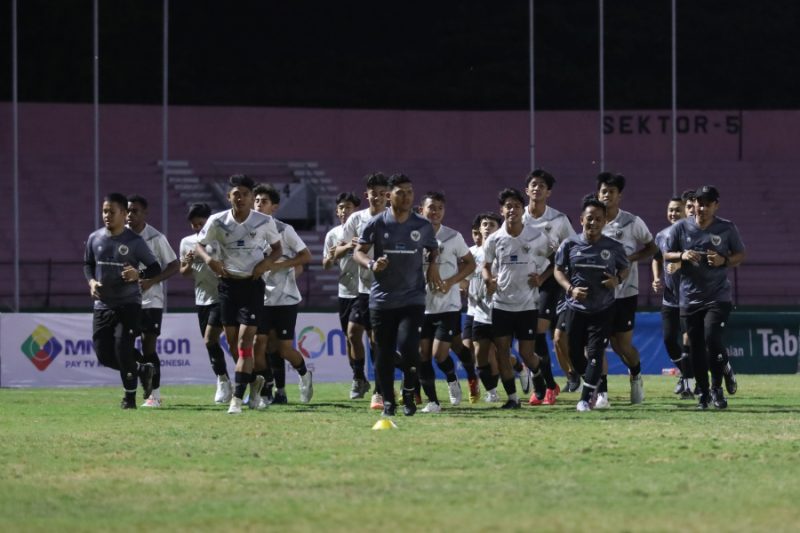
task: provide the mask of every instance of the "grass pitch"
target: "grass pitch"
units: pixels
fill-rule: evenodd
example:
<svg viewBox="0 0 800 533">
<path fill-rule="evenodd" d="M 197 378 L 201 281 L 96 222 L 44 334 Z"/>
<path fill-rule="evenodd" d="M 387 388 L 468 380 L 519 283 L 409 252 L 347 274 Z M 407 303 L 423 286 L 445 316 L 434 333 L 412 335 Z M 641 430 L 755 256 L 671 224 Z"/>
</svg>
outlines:
<svg viewBox="0 0 800 533">
<path fill-rule="evenodd" d="M 561 394 L 558 405 L 501 412 L 494 403 L 447 407 L 440 415 L 397 416 L 398 430 L 371 431 L 379 414 L 368 410 L 367 400 L 347 401 L 348 384 L 317 384 L 313 403 L 300 406 L 295 385 L 289 387 L 291 404 L 235 417 L 211 402 L 212 386 L 163 387 L 164 407 L 158 410 L 121 411 L 120 388 L 0 390 L 0 530 L 5 531 L 204 531 L 209 530 L 328 531 L 796 531 L 800 523 L 800 392 L 799 376 L 740 376 L 740 389 L 725 412 L 695 412 L 694 402 L 678 400 L 672 393 L 674 377 L 645 376 L 646 403 L 629 406 L 627 379 L 611 376 L 611 410 L 580 414 L 575 412 L 576 394 Z M 440 397 L 448 398 L 442 383 Z"/>
</svg>

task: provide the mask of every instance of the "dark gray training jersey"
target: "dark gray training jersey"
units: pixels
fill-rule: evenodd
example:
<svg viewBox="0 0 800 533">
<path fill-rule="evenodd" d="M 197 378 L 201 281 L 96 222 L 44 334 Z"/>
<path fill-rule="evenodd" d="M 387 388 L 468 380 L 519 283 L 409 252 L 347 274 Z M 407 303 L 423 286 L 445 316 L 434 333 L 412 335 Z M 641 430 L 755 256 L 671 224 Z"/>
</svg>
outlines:
<svg viewBox="0 0 800 533">
<path fill-rule="evenodd" d="M 679 291 L 681 271 L 680 268 L 671 274 L 667 272 L 666 265 L 663 261 L 663 253 L 670 251 L 666 249 L 667 235 L 672 226 L 661 230 L 656 236 L 654 240 L 658 250 L 654 258 L 662 261 L 662 269 L 663 291 L 662 305 L 668 307 L 679 307 Z"/>
<path fill-rule="evenodd" d="M 94 279 L 103 284 L 99 287 L 100 299 L 94 302 L 95 309 L 104 309 L 117 307 L 121 305 L 141 303 L 141 293 L 138 283 L 124 281 L 122 277 L 122 268 L 129 266 L 138 269 L 140 264 L 147 266 L 149 271 L 155 265 L 155 275 L 159 272 L 158 262 L 144 239 L 128 228 L 118 235 L 114 236 L 105 228 L 100 228 L 91 234 L 87 240 L 84 259 L 84 271 L 87 281 Z"/>
<path fill-rule="evenodd" d="M 388 267 L 382 271 L 375 273 L 370 292 L 369 307 L 373 309 L 389 309 L 417 305 L 425 306 L 426 290 L 426 282 L 423 270 L 424 250 L 438 250 L 438 244 L 431 223 L 423 217 L 412 212 L 404 223 L 399 223 L 394 217 L 391 210 L 387 210 L 371 219 L 364 228 L 359 239 L 360 244 L 372 244 L 375 258 L 386 255 L 389 262 Z"/>
</svg>

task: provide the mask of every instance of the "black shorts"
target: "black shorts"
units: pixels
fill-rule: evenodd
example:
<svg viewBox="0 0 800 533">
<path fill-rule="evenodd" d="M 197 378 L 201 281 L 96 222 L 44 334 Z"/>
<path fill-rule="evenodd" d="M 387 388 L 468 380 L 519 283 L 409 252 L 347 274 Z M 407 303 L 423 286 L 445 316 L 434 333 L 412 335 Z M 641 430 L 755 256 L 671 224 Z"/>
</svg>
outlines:
<svg viewBox="0 0 800 533">
<path fill-rule="evenodd" d="M 536 336 L 538 317 L 538 312 L 535 310 L 529 310 L 514 312 L 494 308 L 492 311 L 492 322 L 494 338 L 513 337 L 519 340 L 534 340 Z"/>
<path fill-rule="evenodd" d="M 259 321 L 257 333 L 260 335 L 266 335 L 272 330 L 276 330 L 277 338 L 281 340 L 294 340 L 296 323 L 298 312 L 298 303 L 293 305 L 277 306 L 264 306 Z"/>
<path fill-rule="evenodd" d="M 616 299 L 614 305 L 614 316 L 612 326 L 612 333 L 623 332 L 634 330 L 636 313 L 638 305 L 638 296 L 632 296 L 630 297 Z"/>
<path fill-rule="evenodd" d="M 463 333 L 462 338 L 466 340 L 471 340 L 473 336 L 473 331 L 474 317 L 471 315 L 466 315 L 464 321 L 462 332 Z"/>
<path fill-rule="evenodd" d="M 559 301 L 564 295 L 564 289 L 556 282 L 550 283 L 549 280 L 539 288 L 538 315 L 538 319 L 545 319 L 551 322 L 555 321 L 557 317 L 557 308 Z"/>
<path fill-rule="evenodd" d="M 472 337 L 471 337 L 474 342 L 478 342 L 484 340 L 491 340 L 494 338 L 493 329 L 493 325 L 475 321 L 474 320 L 472 328 Z"/>
<path fill-rule="evenodd" d="M 208 326 L 219 328 L 222 327 L 219 302 L 207 305 L 197 305 L 196 310 L 201 333 L 203 337 Z"/>
<path fill-rule="evenodd" d="M 432 314 L 426 314 L 421 333 L 421 339 L 434 339 L 444 342 L 452 342 L 453 337 L 460 334 L 460 311 L 454 311 L 448 312 Z"/>
<path fill-rule="evenodd" d="M 369 294 L 359 294 L 353 303 L 348 321 L 363 326 L 366 330 L 371 330 L 372 326 L 371 324 L 369 304 Z"/>
<path fill-rule="evenodd" d="M 257 326 L 263 305 L 264 299 L 264 279 L 243 279 L 221 278 L 219 285 L 220 313 L 223 326 L 234 326 L 238 325 Z"/>
<path fill-rule="evenodd" d="M 131 344 L 134 338 L 138 333 L 141 322 L 141 304 L 125 304 L 118 307 L 107 309 L 94 309 L 93 314 L 93 337 L 104 336 L 108 338 L 112 338 L 116 335 L 123 334 L 131 338 Z"/>
<path fill-rule="evenodd" d="M 604 358 L 609 339 L 614 310 L 610 309 L 593 313 L 585 313 L 568 308 L 560 318 L 565 324 L 565 330 L 568 334 L 570 358 L 574 369 L 581 375 L 585 372 L 587 360 L 584 354 L 588 355 L 588 360 L 595 359 L 600 362 Z"/>
<path fill-rule="evenodd" d="M 141 310 L 140 327 L 140 333 L 157 335 L 160 335 L 163 315 L 163 308 L 147 308 Z"/>
<path fill-rule="evenodd" d="M 565 306 L 558 312 L 555 324 L 555 329 L 566 332 L 567 330 L 567 319 L 568 317 L 567 312 L 569 308 Z"/>
<path fill-rule="evenodd" d="M 350 315 L 354 306 L 356 302 L 357 298 L 345 298 L 339 297 L 338 300 L 339 318 L 342 331 L 346 333 L 347 331 L 347 326 L 350 321 Z"/>
</svg>

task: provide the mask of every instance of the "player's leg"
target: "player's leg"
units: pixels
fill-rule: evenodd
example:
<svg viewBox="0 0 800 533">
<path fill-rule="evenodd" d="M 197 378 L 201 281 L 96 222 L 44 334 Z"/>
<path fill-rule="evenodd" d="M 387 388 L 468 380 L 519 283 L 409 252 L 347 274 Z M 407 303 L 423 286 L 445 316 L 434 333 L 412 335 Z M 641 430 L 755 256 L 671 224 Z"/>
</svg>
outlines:
<svg viewBox="0 0 800 533">
<path fill-rule="evenodd" d="M 419 363 L 420 331 L 424 322 L 424 305 L 402 307 L 399 313 L 397 327 L 397 345 L 401 358 L 400 366 L 403 372 L 403 386 L 402 390 L 403 406 L 403 411 L 406 416 L 412 416 L 416 413 L 415 392 L 419 381 L 417 370 Z"/>
</svg>

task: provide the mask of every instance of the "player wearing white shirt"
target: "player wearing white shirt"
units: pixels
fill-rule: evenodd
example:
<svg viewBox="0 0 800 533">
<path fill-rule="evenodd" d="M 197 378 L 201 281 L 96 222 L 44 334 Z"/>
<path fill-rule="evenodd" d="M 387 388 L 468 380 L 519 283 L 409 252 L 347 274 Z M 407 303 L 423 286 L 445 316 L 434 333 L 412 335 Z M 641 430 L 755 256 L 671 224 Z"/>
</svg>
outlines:
<svg viewBox="0 0 800 533">
<path fill-rule="evenodd" d="M 218 277 L 194 252 L 198 241 L 198 234 L 212 213 L 208 204 L 197 203 L 190 206 L 187 218 L 195 233 L 183 238 L 179 245 L 180 273 L 186 277 L 192 277 L 194 282 L 195 302 L 200 328 L 212 368 L 217 379 L 217 387 L 214 399 L 215 403 L 224 404 L 230 402 L 233 393 L 229 377 L 224 352 L 219 342 L 222 329 L 218 292 Z"/>
<path fill-rule="evenodd" d="M 421 411 L 425 413 L 441 412 L 435 385 L 435 376 L 432 364 L 432 357 L 436 359 L 439 367 L 446 376 L 451 404 L 456 406 L 460 403 L 462 394 L 454 363 L 449 354 L 453 340 L 460 331 L 460 317 L 461 302 L 459 283 L 475 270 L 475 262 L 461 234 L 455 230 L 441 224 L 445 214 L 445 196 L 439 192 L 429 192 L 422 198 L 421 213 L 433 226 L 439 250 L 436 260 L 438 264 L 441 282 L 439 286 L 426 285 L 425 314 L 420 341 L 420 382 L 429 402 Z M 470 382 L 471 388 L 477 387 L 477 378 L 473 375 Z"/>
<path fill-rule="evenodd" d="M 366 186 L 365 196 L 369 204 L 368 208 L 352 213 L 345 222 L 342 231 L 343 244 L 338 245 L 334 254 L 334 259 L 339 259 L 347 255 L 352 255 L 358 244 L 358 240 L 367 224 L 373 217 L 385 211 L 389 194 L 388 179 L 384 174 L 378 172 L 365 176 Z M 356 352 L 356 359 L 364 357 L 357 350 L 363 350 L 363 333 L 367 331 L 371 348 L 370 353 L 374 367 L 374 356 L 375 348 L 374 337 L 371 327 L 369 304 L 369 294 L 374 275 L 369 269 L 359 266 L 358 296 L 352 306 L 348 320 L 347 335 L 348 340 Z M 373 409 L 383 409 L 383 398 L 377 378 L 370 406 Z M 370 248 L 369 255 L 372 259 L 374 254 Z"/>
<path fill-rule="evenodd" d="M 347 333 L 350 314 L 358 296 L 358 266 L 352 259 L 352 250 L 336 259 L 336 247 L 349 243 L 343 237 L 344 223 L 360 204 L 360 199 L 352 193 L 341 193 L 336 200 L 336 215 L 341 223 L 329 231 L 326 235 L 324 243 L 324 255 L 322 263 L 324 269 L 330 269 L 335 265 L 339 268 L 338 293 L 338 302 L 340 325 L 343 332 Z M 353 374 L 353 380 L 350 393 L 350 400 L 362 398 L 370 389 L 370 384 L 365 373 L 365 359 L 364 346 L 362 342 L 353 342 L 348 337 L 346 343 L 348 358 Z"/>
<path fill-rule="evenodd" d="M 312 372 L 307 369 L 302 354 L 294 349 L 295 331 L 299 303 L 302 299 L 295 277 L 311 259 L 311 254 L 292 226 L 274 218 L 280 239 L 282 255 L 263 276 L 265 284 L 264 305 L 257 331 L 254 367 L 255 372 L 267 378 L 267 358 L 274 377 L 276 391 L 271 403 L 284 404 L 288 402 L 285 390 L 285 370 L 284 360 L 289 362 L 299 375 L 300 401 L 307 404 L 313 395 Z M 255 209 L 261 213 L 273 216 L 280 206 L 280 195 L 272 186 L 259 185 L 254 189 L 255 201 Z M 251 393 L 249 404 L 251 408 L 261 409 L 267 405 Z"/>
<path fill-rule="evenodd" d="M 652 235 L 640 217 L 620 209 L 622 194 L 626 181 L 623 175 L 604 172 L 597 176 L 597 198 L 607 206 L 607 222 L 603 229 L 603 234 L 619 241 L 623 244 L 630 263 L 630 270 L 625 282 L 616 288 L 615 297 L 614 321 L 612 325 L 611 346 L 629 369 L 631 388 L 631 404 L 638 404 L 644 400 L 644 395 L 639 352 L 632 342 L 638 298 L 638 261 L 650 259 L 658 250 Z M 599 390 L 598 403 L 607 402 L 607 369 L 605 369 Z"/>
<path fill-rule="evenodd" d="M 230 177 L 228 198 L 231 204 L 231 209 L 211 216 L 201 231 L 195 253 L 220 277 L 219 288 L 220 306 L 222 322 L 231 351 L 237 346 L 238 356 L 235 375 L 235 390 L 228 410 L 228 414 L 241 414 L 244 391 L 250 382 L 259 393 L 264 380 L 253 377 L 253 343 L 260 315 L 263 307 L 264 283 L 261 277 L 281 255 L 281 245 L 275 222 L 271 217 L 252 210 L 254 181 L 245 175 L 235 175 Z M 205 250 L 210 243 L 219 253 L 219 258 L 213 257 Z M 270 251 L 268 256 L 264 253 L 269 247 Z"/>
<path fill-rule="evenodd" d="M 140 281 L 140 287 L 142 292 L 141 341 L 142 384 L 145 390 L 145 399 L 142 407 L 161 407 L 160 386 L 161 373 L 160 360 L 156 351 L 156 343 L 161 330 L 164 302 L 164 291 L 162 282 L 178 272 L 179 264 L 175 253 L 167 241 L 166 237 L 146 222 L 148 203 L 146 199 L 137 195 L 128 196 L 128 212 L 126 220 L 129 228 L 143 238 L 157 259 L 162 269 L 160 274 L 150 279 Z M 149 369 L 152 368 L 152 378 L 148 380 Z M 148 394 L 148 383 L 151 387 Z"/>
<path fill-rule="evenodd" d="M 489 294 L 493 296 L 492 322 L 493 340 L 496 347 L 499 368 L 504 388 L 509 399 L 502 407 L 506 409 L 520 408 L 520 403 L 516 393 L 513 371 L 508 359 L 513 337 L 518 338 L 519 352 L 525 364 L 537 374 L 549 361 L 541 358 L 535 353 L 534 344 L 538 310 L 538 287 L 541 282 L 539 275 L 548 267 L 553 250 L 551 242 L 544 233 L 523 223 L 524 198 L 518 190 L 509 188 L 500 192 L 498 198 L 505 221 L 502 227 L 484 242 L 484 264 L 482 275 Z M 548 403 L 555 403 L 556 386 L 551 376 L 547 384 Z M 496 268 L 496 275 L 492 271 L 493 263 Z"/>
</svg>

